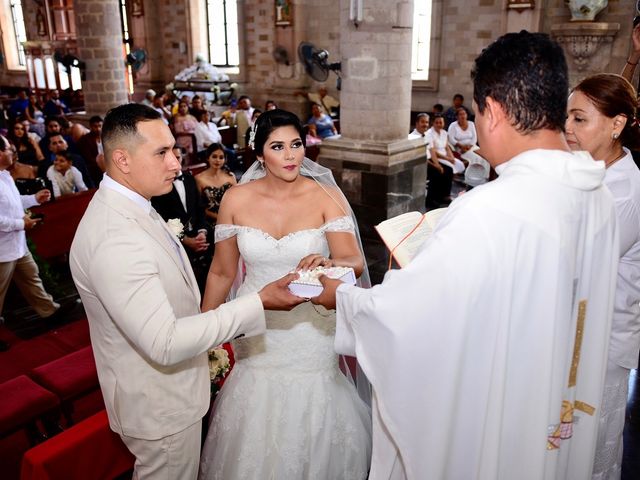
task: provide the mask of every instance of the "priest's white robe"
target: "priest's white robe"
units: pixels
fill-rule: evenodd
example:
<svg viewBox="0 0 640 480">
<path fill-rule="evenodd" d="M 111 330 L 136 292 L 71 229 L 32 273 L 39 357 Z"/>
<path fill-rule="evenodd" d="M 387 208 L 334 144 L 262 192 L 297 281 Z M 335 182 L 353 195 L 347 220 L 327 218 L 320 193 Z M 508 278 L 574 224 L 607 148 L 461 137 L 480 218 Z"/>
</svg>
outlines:
<svg viewBox="0 0 640 480">
<path fill-rule="evenodd" d="M 448 479 L 588 479 L 591 475 L 613 305 L 618 249 L 614 207 L 610 193 L 601 185 L 605 172 L 603 162 L 594 162 L 589 155 L 550 150 L 530 150 L 498 167 L 499 179 L 470 191 L 452 203 L 436 230 L 407 267 L 387 274 L 382 284 L 367 290 L 341 284 L 337 291 L 336 351 L 346 354 L 355 353 L 374 390 L 374 448 L 370 480 L 397 478 L 437 480 Z"/>
</svg>

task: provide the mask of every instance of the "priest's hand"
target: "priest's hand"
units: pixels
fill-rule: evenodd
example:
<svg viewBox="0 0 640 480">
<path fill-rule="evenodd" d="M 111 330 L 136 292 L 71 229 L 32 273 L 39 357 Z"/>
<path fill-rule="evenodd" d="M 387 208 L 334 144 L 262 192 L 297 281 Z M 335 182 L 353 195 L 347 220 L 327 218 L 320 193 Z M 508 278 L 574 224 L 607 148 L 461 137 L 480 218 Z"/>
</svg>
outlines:
<svg viewBox="0 0 640 480">
<path fill-rule="evenodd" d="M 300 276 L 296 273 L 291 273 L 267 285 L 258 293 L 263 304 L 264 310 L 290 310 L 301 303 L 305 302 L 306 299 L 293 295 L 288 288 L 289 283 L 295 280 Z"/>
<path fill-rule="evenodd" d="M 319 280 L 324 287 L 322 292 L 318 297 L 311 298 L 311 302 L 315 304 L 324 306 L 327 309 L 336 309 L 336 291 L 338 287 L 343 283 L 339 280 L 330 278 L 325 275 L 320 275 Z"/>
</svg>

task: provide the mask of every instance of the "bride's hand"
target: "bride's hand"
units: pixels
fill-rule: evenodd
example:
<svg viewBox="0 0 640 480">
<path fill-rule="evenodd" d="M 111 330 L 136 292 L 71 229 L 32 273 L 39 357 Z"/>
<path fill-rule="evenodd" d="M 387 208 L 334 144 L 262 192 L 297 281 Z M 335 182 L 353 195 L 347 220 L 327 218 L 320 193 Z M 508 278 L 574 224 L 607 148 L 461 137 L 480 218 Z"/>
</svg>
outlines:
<svg viewBox="0 0 640 480">
<path fill-rule="evenodd" d="M 319 254 L 310 254 L 301 259 L 295 270 L 311 270 L 319 266 L 327 267 L 331 267 L 335 266 L 332 260 Z"/>
</svg>

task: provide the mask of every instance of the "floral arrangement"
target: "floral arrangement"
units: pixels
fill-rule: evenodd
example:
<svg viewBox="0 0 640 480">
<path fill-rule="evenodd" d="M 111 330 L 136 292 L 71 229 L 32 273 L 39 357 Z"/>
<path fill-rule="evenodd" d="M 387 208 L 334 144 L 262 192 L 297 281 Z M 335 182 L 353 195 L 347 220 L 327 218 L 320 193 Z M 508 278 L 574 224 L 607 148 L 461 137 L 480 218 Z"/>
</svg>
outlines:
<svg viewBox="0 0 640 480">
<path fill-rule="evenodd" d="M 231 368 L 228 352 L 222 346 L 208 351 L 208 357 L 209 369 L 211 384 L 211 390 L 212 396 L 216 394 L 222 385 L 222 381 Z"/>
<path fill-rule="evenodd" d="M 180 240 L 184 237 L 184 227 L 181 221 L 177 218 L 175 218 L 167 220 L 167 225 L 174 235 Z"/>
</svg>

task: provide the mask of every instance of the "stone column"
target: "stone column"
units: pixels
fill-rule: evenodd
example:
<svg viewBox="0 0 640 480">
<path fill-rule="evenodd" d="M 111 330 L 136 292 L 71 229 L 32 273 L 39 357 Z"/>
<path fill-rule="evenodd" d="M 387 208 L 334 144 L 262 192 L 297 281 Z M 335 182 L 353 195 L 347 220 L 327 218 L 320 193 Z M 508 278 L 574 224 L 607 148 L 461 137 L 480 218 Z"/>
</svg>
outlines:
<svg viewBox="0 0 640 480">
<path fill-rule="evenodd" d="M 362 20 L 356 25 L 350 18 L 350 0 L 341 0 L 341 30 L 340 47 L 343 79 L 340 114 L 341 138 L 323 140 L 318 161 L 331 169 L 357 215 L 362 236 L 374 242 L 379 239 L 372 226 L 385 219 L 412 210 L 424 210 L 426 170 L 424 139 L 409 140 L 411 96 L 411 52 L 413 9 L 413 0 L 364 0 Z M 376 252 L 366 251 L 369 261 L 384 260 L 384 248 Z"/>
<path fill-rule="evenodd" d="M 74 8 L 76 20 L 78 56 L 86 65 L 86 77 L 82 82 L 86 113 L 90 115 L 96 114 L 103 115 L 112 107 L 128 102 L 128 94 L 125 78 L 125 68 L 119 7 L 119 0 L 74 0 Z"/>
</svg>

